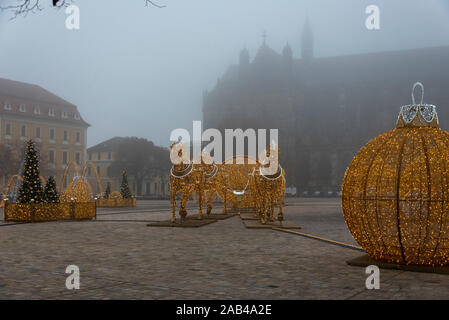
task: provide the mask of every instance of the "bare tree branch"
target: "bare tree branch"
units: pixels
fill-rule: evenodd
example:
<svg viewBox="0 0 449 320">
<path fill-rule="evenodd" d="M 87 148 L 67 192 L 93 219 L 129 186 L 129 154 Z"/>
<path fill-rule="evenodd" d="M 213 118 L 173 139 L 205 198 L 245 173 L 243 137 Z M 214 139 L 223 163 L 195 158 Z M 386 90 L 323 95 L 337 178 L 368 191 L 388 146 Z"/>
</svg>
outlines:
<svg viewBox="0 0 449 320">
<path fill-rule="evenodd" d="M 16 4 L 12 4 L 5 6 L 0 6 L 0 10 L 4 11 L 11 10 L 13 14 L 12 20 L 18 16 L 22 16 L 26 17 L 30 13 L 35 13 L 44 9 L 41 4 L 44 0 L 15 0 Z M 51 4 L 52 7 L 59 9 L 67 6 L 74 1 L 72 0 L 48 0 Z M 149 5 L 153 6 L 157 8 L 165 8 L 167 5 L 160 5 L 151 0 L 145 0 L 145 6 L 149 6 Z"/>
<path fill-rule="evenodd" d="M 22 16 L 26 17 L 30 13 L 35 13 L 44 9 L 41 4 L 42 0 L 16 0 L 17 4 L 12 4 L 5 6 L 0 6 L 1 11 L 12 10 L 13 14 L 12 20 L 18 16 Z M 68 2 L 73 0 L 52 0 L 52 6 L 59 9 L 60 8 L 69 6 Z"/>
<path fill-rule="evenodd" d="M 159 5 L 150 0 L 145 0 L 146 2 L 146 4 L 144 5 L 148 6 L 148 4 L 152 4 L 151 5 L 156 7 L 159 8 L 164 8 L 167 6 L 165 5 Z"/>
</svg>

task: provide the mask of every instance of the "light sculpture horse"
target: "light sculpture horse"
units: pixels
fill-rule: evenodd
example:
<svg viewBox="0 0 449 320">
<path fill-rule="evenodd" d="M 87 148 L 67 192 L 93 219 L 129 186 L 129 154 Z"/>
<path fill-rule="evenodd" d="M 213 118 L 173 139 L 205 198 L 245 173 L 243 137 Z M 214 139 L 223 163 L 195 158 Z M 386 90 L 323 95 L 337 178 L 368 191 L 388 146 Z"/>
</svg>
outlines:
<svg viewBox="0 0 449 320">
<path fill-rule="evenodd" d="M 223 204 L 223 213 L 227 213 L 226 198 L 226 188 L 224 182 L 224 178 L 223 165 L 217 164 L 213 162 L 209 153 L 207 150 L 204 150 L 201 155 L 201 163 L 204 175 L 204 184 L 200 187 L 202 187 L 204 194 L 204 198 L 207 204 L 207 215 L 211 214 L 213 201 L 217 194 L 222 198 Z"/>
<path fill-rule="evenodd" d="M 277 203 L 279 210 L 276 220 L 283 221 L 283 204 L 286 185 L 285 172 L 279 163 L 279 149 L 273 141 L 267 151 L 261 154 L 258 167 L 254 173 L 254 183 L 257 196 L 255 209 L 259 216 L 262 223 L 270 222 L 274 221 L 274 209 Z"/>
<path fill-rule="evenodd" d="M 172 223 L 176 222 L 176 198 L 179 192 L 181 193 L 181 200 L 179 212 L 181 223 L 185 220 L 187 213 L 186 206 L 190 196 L 192 193 L 196 193 L 198 197 L 199 207 L 199 218 L 203 219 L 203 195 L 204 175 L 202 166 L 194 164 L 191 160 L 187 158 L 187 153 L 182 143 L 179 141 L 174 143 L 170 147 L 171 159 L 182 159 L 178 163 L 174 163 L 170 171 L 170 200 L 172 212 Z"/>
</svg>

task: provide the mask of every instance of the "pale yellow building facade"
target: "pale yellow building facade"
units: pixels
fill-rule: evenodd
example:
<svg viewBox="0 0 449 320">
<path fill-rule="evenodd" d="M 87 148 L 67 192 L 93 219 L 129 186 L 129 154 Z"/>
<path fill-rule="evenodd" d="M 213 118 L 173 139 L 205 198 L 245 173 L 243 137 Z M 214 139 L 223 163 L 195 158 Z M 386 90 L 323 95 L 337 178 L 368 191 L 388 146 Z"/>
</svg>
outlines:
<svg viewBox="0 0 449 320">
<path fill-rule="evenodd" d="M 9 146 L 19 159 L 22 159 L 26 140 L 32 139 L 36 142 L 41 156 L 41 173 L 55 176 L 59 191 L 66 186 L 74 176 L 74 169 L 70 169 L 64 182 L 63 175 L 69 163 L 74 162 L 81 168 L 85 165 L 86 157 L 87 129 L 90 125 L 83 120 L 76 106 L 68 102 L 48 91 L 36 85 L 4 79 L 0 79 L 0 143 Z M 0 186 L 5 185 L 8 177 L 0 177 Z"/>
</svg>

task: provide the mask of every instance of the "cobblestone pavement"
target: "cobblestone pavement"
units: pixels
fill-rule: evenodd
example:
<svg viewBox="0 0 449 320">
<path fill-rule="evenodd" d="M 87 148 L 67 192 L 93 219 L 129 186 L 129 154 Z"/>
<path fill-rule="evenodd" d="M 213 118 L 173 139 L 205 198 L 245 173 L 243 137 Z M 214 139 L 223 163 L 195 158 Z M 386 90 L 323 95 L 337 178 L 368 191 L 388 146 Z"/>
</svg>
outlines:
<svg viewBox="0 0 449 320">
<path fill-rule="evenodd" d="M 140 201 L 137 208 L 98 209 L 98 221 L 38 223 L 0 226 L 0 299 L 238 299 L 449 299 L 449 276 L 381 269 L 380 290 L 365 290 L 366 275 L 364 268 L 348 266 L 344 261 L 362 255 L 360 252 L 291 234 L 265 229 L 246 229 L 238 216 L 199 228 L 151 228 L 146 226 L 147 221 L 158 221 L 169 219 L 168 201 Z M 302 226 L 304 232 L 352 244 L 356 244 L 347 230 L 338 199 L 296 199 L 289 199 L 285 212 L 286 219 Z M 65 267 L 70 264 L 79 265 L 81 277 L 81 289 L 72 291 L 65 288 Z M 190 213 L 198 210 L 190 207 Z"/>
</svg>

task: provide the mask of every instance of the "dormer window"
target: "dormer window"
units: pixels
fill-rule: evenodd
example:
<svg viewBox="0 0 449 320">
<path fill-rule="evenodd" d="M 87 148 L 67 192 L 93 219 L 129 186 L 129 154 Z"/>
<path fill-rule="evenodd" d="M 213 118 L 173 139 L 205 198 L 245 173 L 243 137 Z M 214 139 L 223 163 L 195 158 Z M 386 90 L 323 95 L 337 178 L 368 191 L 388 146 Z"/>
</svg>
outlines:
<svg viewBox="0 0 449 320">
<path fill-rule="evenodd" d="M 54 108 L 49 108 L 49 110 L 48 115 L 54 117 L 55 116 L 55 112 Z"/>
<path fill-rule="evenodd" d="M 74 117 L 76 121 L 77 120 L 80 120 L 80 116 L 79 113 L 75 113 Z"/>
<path fill-rule="evenodd" d="M 24 104 L 20 104 L 19 109 L 20 112 L 26 112 L 26 105 Z"/>
<path fill-rule="evenodd" d="M 62 111 L 61 113 L 61 117 L 65 119 L 68 118 L 68 112 L 66 111 Z"/>
<path fill-rule="evenodd" d="M 39 106 L 35 106 L 34 110 L 34 114 L 40 114 L 41 113 L 40 108 Z"/>
<path fill-rule="evenodd" d="M 4 105 L 4 109 L 7 110 L 11 110 L 11 104 L 7 102 L 5 102 Z"/>
</svg>

